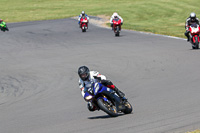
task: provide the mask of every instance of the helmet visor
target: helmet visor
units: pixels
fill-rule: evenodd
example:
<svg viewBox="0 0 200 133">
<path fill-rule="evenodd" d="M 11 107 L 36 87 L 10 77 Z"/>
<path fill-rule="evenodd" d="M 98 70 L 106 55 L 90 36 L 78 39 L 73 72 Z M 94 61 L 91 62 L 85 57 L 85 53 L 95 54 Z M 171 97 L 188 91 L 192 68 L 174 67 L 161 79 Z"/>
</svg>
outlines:
<svg viewBox="0 0 200 133">
<path fill-rule="evenodd" d="M 191 17 L 191 20 L 194 21 L 195 21 L 195 17 Z"/>
<path fill-rule="evenodd" d="M 86 74 L 82 74 L 79 76 L 83 79 L 86 79 L 87 78 L 87 74 L 85 73 Z"/>
</svg>

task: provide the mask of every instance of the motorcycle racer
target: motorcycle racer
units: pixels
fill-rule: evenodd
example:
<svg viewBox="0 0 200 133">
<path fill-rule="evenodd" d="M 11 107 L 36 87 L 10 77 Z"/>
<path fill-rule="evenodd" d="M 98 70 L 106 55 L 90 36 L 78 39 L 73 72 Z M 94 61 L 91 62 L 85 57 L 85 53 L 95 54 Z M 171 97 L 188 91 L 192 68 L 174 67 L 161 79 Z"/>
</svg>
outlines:
<svg viewBox="0 0 200 133">
<path fill-rule="evenodd" d="M 79 14 L 78 23 L 80 26 L 80 19 L 83 17 L 87 17 L 88 22 L 89 24 L 89 18 L 87 14 L 85 14 L 85 11 L 82 11 L 80 15 Z"/>
<path fill-rule="evenodd" d="M 4 28 L 6 24 L 1 18 L 0 20 L 0 28 L 4 33 L 5 31 L 5 29 Z"/>
<path fill-rule="evenodd" d="M 121 18 L 121 25 L 123 25 L 123 20 L 121 16 L 119 16 L 117 12 L 114 12 L 110 19 L 110 23 L 113 31 L 113 19 L 119 18 L 120 20 Z"/>
<path fill-rule="evenodd" d="M 187 36 L 187 41 L 191 40 L 190 39 L 189 34 L 189 26 L 195 23 L 199 25 L 200 23 L 199 24 L 199 19 L 197 18 L 195 13 L 193 11 L 187 19 L 186 18 L 185 27 L 186 31 L 185 34 L 186 38 Z"/>
<path fill-rule="evenodd" d="M 83 97 L 88 103 L 88 108 L 90 111 L 94 111 L 98 109 L 93 103 L 92 101 L 88 101 L 84 98 L 89 95 L 91 95 L 87 92 L 85 91 L 90 88 L 91 88 L 92 84 L 92 83 L 99 82 L 105 86 L 109 88 L 114 90 L 120 98 L 122 98 L 126 95 L 118 89 L 111 81 L 105 79 L 107 78 L 103 75 L 99 74 L 99 72 L 95 71 L 90 71 L 88 67 L 84 66 L 80 66 L 82 67 L 79 67 L 78 71 L 79 79 L 79 88 L 81 89 L 81 93 Z"/>
</svg>

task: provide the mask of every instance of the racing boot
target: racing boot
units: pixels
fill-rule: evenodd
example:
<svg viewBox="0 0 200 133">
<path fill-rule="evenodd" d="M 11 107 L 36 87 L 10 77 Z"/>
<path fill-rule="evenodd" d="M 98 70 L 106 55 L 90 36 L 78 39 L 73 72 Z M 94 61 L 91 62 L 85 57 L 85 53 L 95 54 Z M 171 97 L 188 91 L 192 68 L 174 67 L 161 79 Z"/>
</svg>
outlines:
<svg viewBox="0 0 200 133">
<path fill-rule="evenodd" d="M 186 31 L 185 34 L 186 38 L 187 36 L 187 41 L 190 41 L 189 32 L 190 31 Z"/>
<path fill-rule="evenodd" d="M 122 92 L 115 86 L 114 90 L 120 98 L 121 99 L 120 103 L 123 104 L 124 104 L 128 101 L 127 100 L 124 96 L 126 95 Z"/>
<path fill-rule="evenodd" d="M 114 30 L 113 25 L 114 24 L 111 24 L 112 30 Z"/>
<path fill-rule="evenodd" d="M 122 92 L 115 86 L 113 90 L 115 91 L 120 98 L 122 98 L 126 95 Z"/>
<path fill-rule="evenodd" d="M 122 92 L 114 85 L 113 84 L 110 80 L 101 80 L 101 83 L 107 87 L 113 89 L 121 99 L 122 98 L 126 95 Z"/>
</svg>

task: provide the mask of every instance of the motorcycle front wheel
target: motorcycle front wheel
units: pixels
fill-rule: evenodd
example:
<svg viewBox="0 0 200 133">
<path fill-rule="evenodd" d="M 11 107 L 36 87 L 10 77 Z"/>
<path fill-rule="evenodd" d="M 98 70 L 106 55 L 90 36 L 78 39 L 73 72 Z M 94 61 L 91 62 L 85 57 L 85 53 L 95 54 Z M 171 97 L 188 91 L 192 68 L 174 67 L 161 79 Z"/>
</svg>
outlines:
<svg viewBox="0 0 200 133">
<path fill-rule="evenodd" d="M 195 37 L 195 43 L 196 49 L 199 49 L 199 46 L 198 37 Z"/>
<path fill-rule="evenodd" d="M 82 28 L 82 32 L 86 32 L 86 28 L 84 24 L 84 28 Z"/>
<path fill-rule="evenodd" d="M 118 115 L 117 110 L 115 106 L 112 104 L 110 104 L 103 99 L 101 98 L 99 99 L 98 99 L 97 103 L 100 109 L 107 113 L 109 115 L 113 117 L 119 116 Z"/>
<path fill-rule="evenodd" d="M 120 33 L 118 32 L 120 31 L 119 26 L 117 26 L 115 36 L 119 36 Z"/>
<path fill-rule="evenodd" d="M 194 49 L 199 49 L 199 46 L 198 37 L 193 38 L 195 39 L 195 43 L 194 41 L 192 47 Z"/>
</svg>

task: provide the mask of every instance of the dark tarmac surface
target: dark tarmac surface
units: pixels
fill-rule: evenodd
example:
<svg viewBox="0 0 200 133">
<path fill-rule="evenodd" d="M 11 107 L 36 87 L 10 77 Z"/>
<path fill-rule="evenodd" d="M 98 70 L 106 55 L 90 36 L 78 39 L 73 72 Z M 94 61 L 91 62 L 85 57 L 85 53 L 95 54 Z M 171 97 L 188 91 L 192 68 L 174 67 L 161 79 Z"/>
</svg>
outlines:
<svg viewBox="0 0 200 133">
<path fill-rule="evenodd" d="M 74 19 L 63 19 L 61 20 L 53 20 L 32 22 L 14 23 L 8 24 L 10 31 L 4 33 L 0 31 L 0 132 L 3 133 L 103 133 L 162 133 L 166 132 L 173 133 L 179 132 L 181 133 L 199 128 L 200 122 L 200 50 L 192 50 L 190 44 L 183 39 L 176 39 L 158 35 L 139 33 L 140 32 L 122 30 L 120 37 L 115 37 L 113 31 L 110 29 L 98 27 L 90 24 L 89 29 L 86 33 L 82 33 Z M 103 74 L 125 93 L 127 98 L 134 108 L 134 113 L 127 115 L 121 115 L 115 118 L 110 117 L 102 111 L 89 112 L 85 102 L 82 97 L 78 85 L 78 79 L 77 70 L 80 65 L 86 65 L 92 70 L 96 70 Z"/>
</svg>

